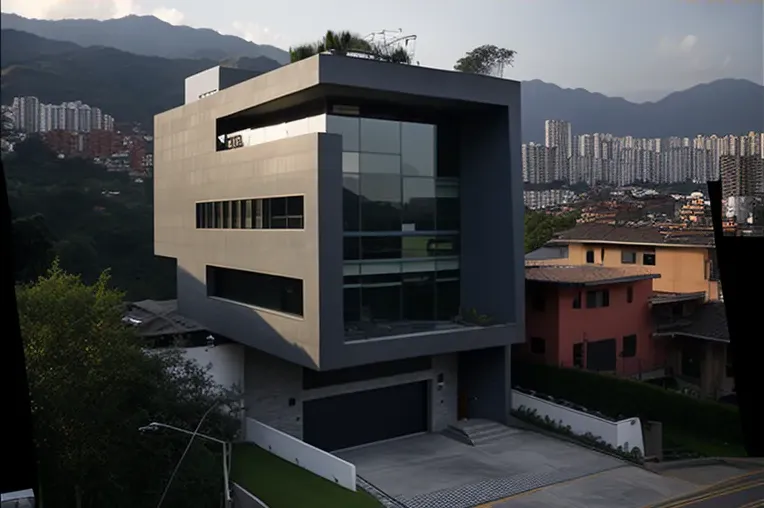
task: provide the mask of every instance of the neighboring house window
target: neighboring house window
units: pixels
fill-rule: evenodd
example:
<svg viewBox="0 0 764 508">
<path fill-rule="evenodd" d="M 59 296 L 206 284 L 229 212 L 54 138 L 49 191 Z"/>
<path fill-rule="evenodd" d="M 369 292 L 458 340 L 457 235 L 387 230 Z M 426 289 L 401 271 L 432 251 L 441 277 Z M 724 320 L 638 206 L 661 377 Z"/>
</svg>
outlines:
<svg viewBox="0 0 764 508">
<path fill-rule="evenodd" d="M 604 264 L 605 258 L 605 248 L 601 248 L 601 257 L 600 262 Z"/>
<path fill-rule="evenodd" d="M 584 364 L 583 363 L 583 343 L 577 343 L 573 345 L 573 363 L 574 367 L 583 368 Z"/>
<path fill-rule="evenodd" d="M 594 250 L 587 250 L 586 253 L 586 262 L 591 264 L 595 262 L 594 255 Z"/>
<path fill-rule="evenodd" d="M 537 337 L 532 337 L 530 343 L 531 353 L 535 354 L 539 354 L 541 355 L 545 354 L 545 339 Z"/>
<path fill-rule="evenodd" d="M 623 337 L 622 354 L 623 357 L 632 357 L 636 356 L 637 348 L 637 335 L 634 334 Z"/>
<path fill-rule="evenodd" d="M 637 260 L 637 253 L 634 251 L 622 251 L 622 258 L 621 260 L 622 264 L 635 264 Z"/>
<path fill-rule="evenodd" d="M 633 303 L 634 294 L 633 292 L 633 288 L 632 286 L 628 286 L 627 289 L 627 303 Z"/>
<path fill-rule="evenodd" d="M 651 266 L 655 266 L 656 262 L 656 255 L 653 251 L 653 253 L 649 253 L 645 252 L 647 253 L 643 253 L 643 265 Z"/>
<path fill-rule="evenodd" d="M 581 293 L 579 290 L 575 295 L 573 300 L 572 307 L 575 309 L 580 309 L 581 307 Z"/>
<path fill-rule="evenodd" d="M 599 290 L 597 291 L 587 291 L 586 298 L 586 304 L 587 308 L 609 307 L 609 290 Z"/>
</svg>

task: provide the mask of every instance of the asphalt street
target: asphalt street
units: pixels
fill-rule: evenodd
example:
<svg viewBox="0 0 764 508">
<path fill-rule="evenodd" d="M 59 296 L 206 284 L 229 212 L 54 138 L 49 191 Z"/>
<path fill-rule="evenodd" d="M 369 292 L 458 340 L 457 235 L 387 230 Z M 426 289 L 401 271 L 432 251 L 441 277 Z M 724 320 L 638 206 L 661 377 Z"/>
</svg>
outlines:
<svg viewBox="0 0 764 508">
<path fill-rule="evenodd" d="M 728 480 L 690 495 L 653 505 L 649 508 L 764 508 L 764 470 Z"/>
</svg>

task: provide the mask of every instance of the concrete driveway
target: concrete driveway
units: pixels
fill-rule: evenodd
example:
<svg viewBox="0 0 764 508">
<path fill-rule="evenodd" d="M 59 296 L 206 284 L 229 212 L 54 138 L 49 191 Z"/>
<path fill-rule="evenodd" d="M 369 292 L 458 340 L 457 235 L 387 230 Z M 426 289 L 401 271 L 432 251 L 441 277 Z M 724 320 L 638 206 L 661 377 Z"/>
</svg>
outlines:
<svg viewBox="0 0 764 508">
<path fill-rule="evenodd" d="M 625 468 L 632 469 L 625 462 L 564 441 L 525 430 L 514 429 L 511 434 L 497 441 L 477 446 L 469 446 L 437 434 L 418 435 L 338 452 L 338 456 L 356 465 L 358 475 L 378 488 L 411 508 L 467 508 L 535 489 L 596 474 Z M 683 494 L 679 490 L 670 494 Z"/>
</svg>

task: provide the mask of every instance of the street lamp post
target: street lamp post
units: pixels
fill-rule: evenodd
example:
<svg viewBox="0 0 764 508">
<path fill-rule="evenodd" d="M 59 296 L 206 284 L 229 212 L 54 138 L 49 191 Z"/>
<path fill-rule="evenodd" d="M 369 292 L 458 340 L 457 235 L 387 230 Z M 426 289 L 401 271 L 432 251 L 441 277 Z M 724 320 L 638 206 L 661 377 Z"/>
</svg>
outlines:
<svg viewBox="0 0 764 508">
<path fill-rule="evenodd" d="M 231 443 L 202 433 L 195 433 L 189 430 L 158 422 L 153 422 L 138 429 L 142 432 L 155 431 L 160 428 L 164 428 L 215 442 L 222 445 L 223 455 L 223 465 L 225 508 L 231 508 L 231 501 L 229 475 L 231 462 Z"/>
</svg>

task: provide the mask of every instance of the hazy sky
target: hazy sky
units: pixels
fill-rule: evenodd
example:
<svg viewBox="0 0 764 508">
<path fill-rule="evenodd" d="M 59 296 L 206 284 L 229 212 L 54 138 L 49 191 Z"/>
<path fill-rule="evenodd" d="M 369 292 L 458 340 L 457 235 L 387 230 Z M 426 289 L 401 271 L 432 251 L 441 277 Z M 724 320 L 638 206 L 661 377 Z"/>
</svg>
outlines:
<svg viewBox="0 0 764 508">
<path fill-rule="evenodd" d="M 294 44 L 319 38 L 326 29 L 349 29 L 364 34 L 383 29 L 402 29 L 405 33 L 418 35 L 415 58 L 426 66 L 448 68 L 465 52 L 478 45 L 489 43 L 518 50 L 516 65 L 505 76 L 521 80 L 539 79 L 573 89 L 577 87 L 636 100 L 654 99 L 676 90 L 725 77 L 745 78 L 760 83 L 764 82 L 764 0 L 366 0 L 54 0 L 2 0 L 2 10 L 36 18 L 110 18 L 133 14 L 153 14 L 171 23 L 207 28 L 284 48 Z"/>
</svg>

